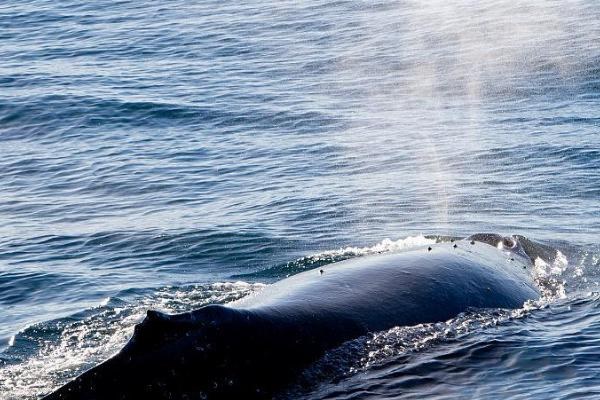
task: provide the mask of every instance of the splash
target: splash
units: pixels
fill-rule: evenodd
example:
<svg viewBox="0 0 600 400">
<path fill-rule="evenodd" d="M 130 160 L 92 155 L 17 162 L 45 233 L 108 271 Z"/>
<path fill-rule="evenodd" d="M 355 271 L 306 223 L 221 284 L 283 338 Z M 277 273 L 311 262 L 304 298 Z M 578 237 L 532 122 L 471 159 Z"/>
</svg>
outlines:
<svg viewBox="0 0 600 400">
<path fill-rule="evenodd" d="M 373 334 L 365 343 L 365 354 L 358 364 L 349 370 L 353 373 L 363 369 L 368 369 L 392 357 L 426 349 L 436 344 L 461 337 L 473 331 L 502 324 L 508 320 L 523 315 L 521 310 L 487 310 L 483 311 L 463 313 L 457 317 L 444 322 L 404 327 L 395 327 L 389 330 Z"/>
<path fill-rule="evenodd" d="M 566 282 L 562 275 L 566 271 L 569 264 L 565 255 L 561 252 L 557 250 L 556 256 L 552 262 L 548 263 L 538 257 L 534 263 L 534 268 L 533 272 L 534 278 L 542 293 L 542 298 L 549 300 L 556 298 L 566 298 Z"/>
<path fill-rule="evenodd" d="M 308 270 L 333 263 L 357 257 L 393 252 L 402 251 L 410 248 L 437 243 L 435 238 L 420 235 L 407 237 L 403 239 L 393 240 L 387 238 L 371 246 L 361 247 L 348 246 L 333 250 L 329 250 L 322 252 L 298 258 L 298 259 L 261 271 L 249 274 L 241 275 L 237 277 L 255 279 L 259 278 L 276 279 L 281 279 Z"/>
<path fill-rule="evenodd" d="M 427 238 L 423 235 L 419 235 L 393 241 L 387 238 L 372 246 L 362 247 L 354 247 L 350 246 L 313 255 L 314 256 L 306 257 L 315 260 L 324 259 L 329 259 L 339 257 L 352 257 L 370 255 L 404 250 L 410 248 L 436 243 L 435 239 Z"/>
<path fill-rule="evenodd" d="M 69 318 L 32 326 L 22 331 L 10 341 L 40 347 L 36 353 L 21 362 L 8 365 L 0 369 L 0 400 L 32 399 L 48 392 L 92 366 L 114 355 L 131 337 L 134 326 L 143 319 L 147 309 L 158 309 L 165 312 L 174 313 L 187 311 L 212 303 L 223 303 L 230 302 L 262 289 L 265 285 L 240 282 L 218 283 L 180 288 L 166 287 L 131 304 L 117 298 L 106 298 L 99 306 Z"/>
<path fill-rule="evenodd" d="M 419 235 L 396 240 L 384 239 L 380 242 L 372 246 L 360 247 L 347 246 L 336 250 L 327 251 L 304 257 L 287 264 L 289 267 L 304 266 L 304 269 L 308 269 L 314 264 L 322 265 L 356 257 L 400 251 L 411 248 L 429 244 L 433 244 L 437 241 L 431 238 L 427 238 L 423 235 Z"/>
</svg>

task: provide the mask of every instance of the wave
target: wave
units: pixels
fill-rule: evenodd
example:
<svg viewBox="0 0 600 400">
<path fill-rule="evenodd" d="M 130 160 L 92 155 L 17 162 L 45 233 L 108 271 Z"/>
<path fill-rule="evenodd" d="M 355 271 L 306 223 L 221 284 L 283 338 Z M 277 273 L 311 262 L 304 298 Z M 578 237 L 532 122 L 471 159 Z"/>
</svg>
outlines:
<svg viewBox="0 0 600 400">
<path fill-rule="evenodd" d="M 233 127 L 248 129 L 271 130 L 275 125 L 278 129 L 293 131 L 304 130 L 308 131 L 339 127 L 342 121 L 325 112 L 305 110 L 284 109 L 241 105 L 237 112 L 232 110 L 231 103 L 222 106 L 211 104 L 189 104 L 178 102 L 173 103 L 148 100 L 139 100 L 75 95 L 41 94 L 25 96 L 16 101 L 7 101 L 0 98 L 0 132 L 2 140 L 16 139 L 20 140 L 27 139 L 64 142 L 75 139 L 82 140 L 98 140 L 98 133 L 107 139 L 117 139 L 121 137 L 117 132 L 133 125 L 139 130 L 167 128 L 173 133 L 179 125 L 187 128 L 209 127 L 223 131 Z"/>
</svg>

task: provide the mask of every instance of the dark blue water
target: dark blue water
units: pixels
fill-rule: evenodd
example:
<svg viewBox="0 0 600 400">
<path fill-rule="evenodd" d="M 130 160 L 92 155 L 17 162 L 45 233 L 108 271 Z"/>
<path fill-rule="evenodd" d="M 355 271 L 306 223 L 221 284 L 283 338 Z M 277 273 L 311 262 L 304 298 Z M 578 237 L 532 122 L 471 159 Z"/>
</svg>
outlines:
<svg viewBox="0 0 600 400">
<path fill-rule="evenodd" d="M 306 373 L 311 384 L 291 391 L 288 398 L 592 398 L 600 396 L 600 66 L 600 7 L 595 1 L 393 2 L 324 1 L 290 2 L 28 1 L 5 0 L 0 7 L 0 399 L 34 399 L 120 349 L 148 307 L 174 312 L 241 297 L 291 273 L 371 252 L 394 251 L 430 240 L 420 235 L 464 235 L 484 231 L 521 234 L 558 248 L 562 256 L 555 265 L 538 265 L 538 274 L 551 284 L 545 300 L 516 311 L 492 311 L 465 315 L 445 324 L 396 329 L 366 338 Z"/>
</svg>

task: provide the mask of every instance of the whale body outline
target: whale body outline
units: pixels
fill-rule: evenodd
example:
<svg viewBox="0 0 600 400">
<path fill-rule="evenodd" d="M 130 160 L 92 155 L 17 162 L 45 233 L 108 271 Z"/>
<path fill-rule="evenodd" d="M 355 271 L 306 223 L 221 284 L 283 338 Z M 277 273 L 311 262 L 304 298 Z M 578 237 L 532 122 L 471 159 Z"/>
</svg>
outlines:
<svg viewBox="0 0 600 400">
<path fill-rule="evenodd" d="M 343 261 L 300 273 L 270 285 L 258 293 L 226 305 L 209 305 L 190 312 L 172 315 L 150 310 L 144 320 L 135 328 L 133 337 L 117 355 L 89 370 L 49 395 L 44 400 L 180 399 L 268 398 L 291 382 L 297 374 L 328 351 L 366 334 L 395 327 L 445 321 L 471 308 L 521 308 L 526 301 L 539 299 L 540 293 L 531 273 L 534 259 L 547 250 L 520 236 L 503 237 L 495 234 L 477 234 L 466 239 L 405 250 L 401 252 L 367 256 Z"/>
</svg>

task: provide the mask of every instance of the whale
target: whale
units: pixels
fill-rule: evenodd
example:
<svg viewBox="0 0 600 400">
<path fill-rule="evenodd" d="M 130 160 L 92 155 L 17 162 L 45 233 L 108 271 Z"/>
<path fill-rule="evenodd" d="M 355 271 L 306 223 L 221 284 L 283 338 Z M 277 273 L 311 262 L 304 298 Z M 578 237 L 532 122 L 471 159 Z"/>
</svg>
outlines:
<svg viewBox="0 0 600 400">
<path fill-rule="evenodd" d="M 520 236 L 503 236 L 495 234 L 477 234 L 460 240 L 456 239 L 398 252 L 359 257 L 303 272 L 266 286 L 263 290 L 226 305 L 209 305 L 190 312 L 171 315 L 149 309 L 143 321 L 135 327 L 132 338 L 116 355 L 89 370 L 45 397 L 44 400 L 219 399 L 267 399 L 282 391 L 305 369 L 332 350 L 353 339 L 395 327 L 445 321 L 471 309 L 515 309 L 541 296 L 532 271 L 536 257 L 551 257 L 552 250 Z"/>
</svg>

